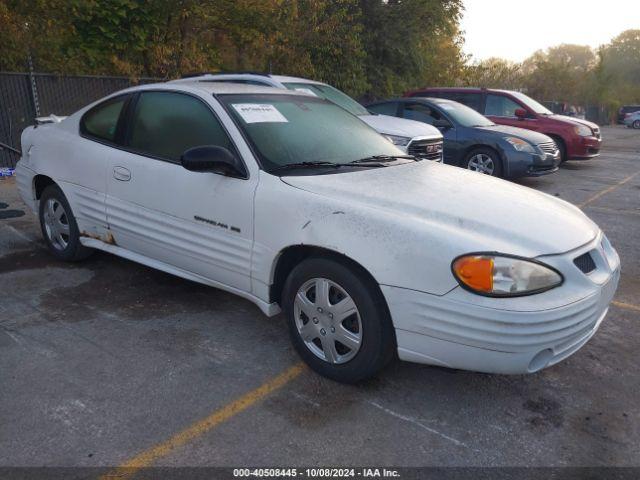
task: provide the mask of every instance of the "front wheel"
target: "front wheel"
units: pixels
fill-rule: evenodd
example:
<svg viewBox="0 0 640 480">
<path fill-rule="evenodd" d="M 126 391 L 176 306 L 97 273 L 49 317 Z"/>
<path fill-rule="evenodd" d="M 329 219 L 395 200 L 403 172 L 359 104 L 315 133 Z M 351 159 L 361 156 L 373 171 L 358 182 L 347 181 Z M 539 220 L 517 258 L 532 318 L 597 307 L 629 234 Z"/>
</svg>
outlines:
<svg viewBox="0 0 640 480">
<path fill-rule="evenodd" d="M 640 129 L 640 120 L 635 120 L 632 125 L 634 129 Z"/>
<path fill-rule="evenodd" d="M 480 148 L 472 151 L 465 159 L 465 167 L 469 170 L 488 175 L 498 177 L 502 177 L 502 165 L 501 160 L 497 152 L 488 148 Z"/>
<path fill-rule="evenodd" d="M 376 286 L 362 274 L 333 259 L 313 258 L 304 261 L 295 267 L 285 283 L 282 302 L 293 344 L 299 354 L 308 365 L 319 374 L 340 382 L 353 383 L 372 377 L 392 358 L 395 344 L 392 324 L 384 300 Z"/>
</svg>

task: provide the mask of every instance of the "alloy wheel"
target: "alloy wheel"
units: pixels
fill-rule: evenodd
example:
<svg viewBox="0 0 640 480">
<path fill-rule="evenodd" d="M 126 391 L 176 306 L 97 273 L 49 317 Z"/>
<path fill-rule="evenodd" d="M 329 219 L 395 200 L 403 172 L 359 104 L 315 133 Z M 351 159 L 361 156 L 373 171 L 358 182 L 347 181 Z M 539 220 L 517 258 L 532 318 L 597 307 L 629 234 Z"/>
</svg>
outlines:
<svg viewBox="0 0 640 480">
<path fill-rule="evenodd" d="M 492 158 L 488 155 L 483 153 L 479 153 L 471 157 L 471 159 L 469 160 L 467 168 L 470 170 L 489 175 L 493 175 L 495 168 L 494 162 Z"/>
<path fill-rule="evenodd" d="M 309 350 L 320 359 L 332 364 L 343 364 L 353 359 L 360 349 L 362 342 L 362 324 L 360 314 L 354 301 L 348 293 L 338 284 L 325 278 L 314 278 L 304 283 L 299 289 L 294 300 L 294 309 L 295 321 L 298 333 Z"/>
<path fill-rule="evenodd" d="M 70 236 L 70 228 L 68 215 L 61 202 L 54 198 L 47 199 L 43 213 L 43 217 L 45 229 L 48 239 L 55 249 L 61 251 L 66 249 L 68 245 Z"/>
</svg>

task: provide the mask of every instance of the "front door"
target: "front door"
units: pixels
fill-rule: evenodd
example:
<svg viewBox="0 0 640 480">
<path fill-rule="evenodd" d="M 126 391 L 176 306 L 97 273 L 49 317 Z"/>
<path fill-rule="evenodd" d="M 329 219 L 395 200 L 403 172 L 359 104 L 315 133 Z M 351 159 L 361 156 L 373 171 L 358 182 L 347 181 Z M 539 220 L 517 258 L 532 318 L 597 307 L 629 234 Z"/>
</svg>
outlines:
<svg viewBox="0 0 640 480">
<path fill-rule="evenodd" d="M 455 160 L 457 156 L 460 147 L 457 140 L 456 130 L 450 120 L 437 109 L 419 102 L 408 101 L 403 103 L 401 115 L 403 118 L 422 122 L 431 125 L 438 120 L 443 120 L 449 122 L 449 127 L 441 129 L 444 144 L 443 159 L 444 163 L 451 164 L 456 164 Z"/>
<path fill-rule="evenodd" d="M 485 109 L 485 115 L 498 125 L 505 125 L 532 130 L 539 130 L 539 121 L 532 115 L 525 118 L 518 118 L 514 112 L 518 109 L 523 109 L 528 111 L 524 106 L 508 97 L 503 95 L 487 94 Z"/>
<path fill-rule="evenodd" d="M 107 219 L 115 244 L 131 251 L 183 270 L 244 291 L 250 291 L 250 267 L 253 236 L 253 200 L 258 176 L 247 179 L 234 178 L 212 173 L 191 172 L 181 166 L 179 159 L 184 151 L 195 146 L 218 145 L 237 153 L 229 136 L 212 110 L 203 100 L 187 94 L 167 91 L 147 91 L 140 94 L 133 108 L 124 150 L 112 150 L 109 163 L 107 197 Z"/>
</svg>

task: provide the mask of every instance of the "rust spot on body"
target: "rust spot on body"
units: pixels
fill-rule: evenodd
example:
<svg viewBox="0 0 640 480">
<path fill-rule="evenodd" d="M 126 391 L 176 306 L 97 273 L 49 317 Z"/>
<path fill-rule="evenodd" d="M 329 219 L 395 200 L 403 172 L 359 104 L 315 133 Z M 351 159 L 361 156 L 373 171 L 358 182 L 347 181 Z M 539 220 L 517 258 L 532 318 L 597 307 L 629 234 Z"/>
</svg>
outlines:
<svg viewBox="0 0 640 480">
<path fill-rule="evenodd" d="M 103 237 L 97 234 L 91 233 L 86 231 L 82 231 L 80 234 L 81 237 L 85 237 L 95 239 L 111 245 L 116 245 L 116 243 L 115 239 L 113 235 L 110 231 Z"/>
</svg>

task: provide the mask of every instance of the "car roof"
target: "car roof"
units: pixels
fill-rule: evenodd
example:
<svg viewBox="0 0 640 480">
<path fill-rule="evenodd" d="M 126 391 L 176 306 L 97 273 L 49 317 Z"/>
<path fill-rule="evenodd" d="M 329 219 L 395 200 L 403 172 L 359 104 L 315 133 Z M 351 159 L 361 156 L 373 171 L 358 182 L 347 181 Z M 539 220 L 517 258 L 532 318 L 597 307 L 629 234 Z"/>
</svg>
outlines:
<svg viewBox="0 0 640 480">
<path fill-rule="evenodd" d="M 303 83 L 321 85 L 325 85 L 324 83 L 319 81 L 298 77 L 289 76 L 275 75 L 270 75 L 273 79 L 282 83 Z"/>
<path fill-rule="evenodd" d="M 321 85 L 325 85 L 325 83 L 315 80 L 291 76 L 267 74 L 252 72 L 221 72 L 219 73 L 207 73 L 195 76 L 191 76 L 184 78 L 171 81 L 171 83 L 187 83 L 192 81 L 199 82 L 207 82 L 207 80 L 218 80 L 231 79 L 254 80 L 258 81 L 266 79 L 265 77 L 281 83 L 301 83 Z"/>
<path fill-rule="evenodd" d="M 415 90 L 414 92 L 427 91 L 440 91 L 461 92 L 478 93 L 485 92 L 510 94 L 519 92 L 509 90 L 501 89 L 496 89 L 480 87 L 427 87 Z"/>
<path fill-rule="evenodd" d="M 415 97 L 405 97 L 395 98 L 369 103 L 368 106 L 372 106 L 381 104 L 385 103 L 396 102 L 406 103 L 411 102 L 416 102 L 425 101 L 425 103 L 442 104 L 454 104 L 458 105 L 459 103 L 452 100 L 433 97 L 427 97 L 417 96 Z"/>
<path fill-rule="evenodd" d="M 158 90 L 158 89 L 167 90 L 198 90 L 205 93 L 214 95 L 225 94 L 267 94 L 312 96 L 304 92 L 288 90 L 267 86 L 262 86 L 229 82 L 205 82 L 197 80 L 191 81 L 169 82 L 161 83 L 147 84 L 134 87 L 127 91 Z"/>
</svg>

